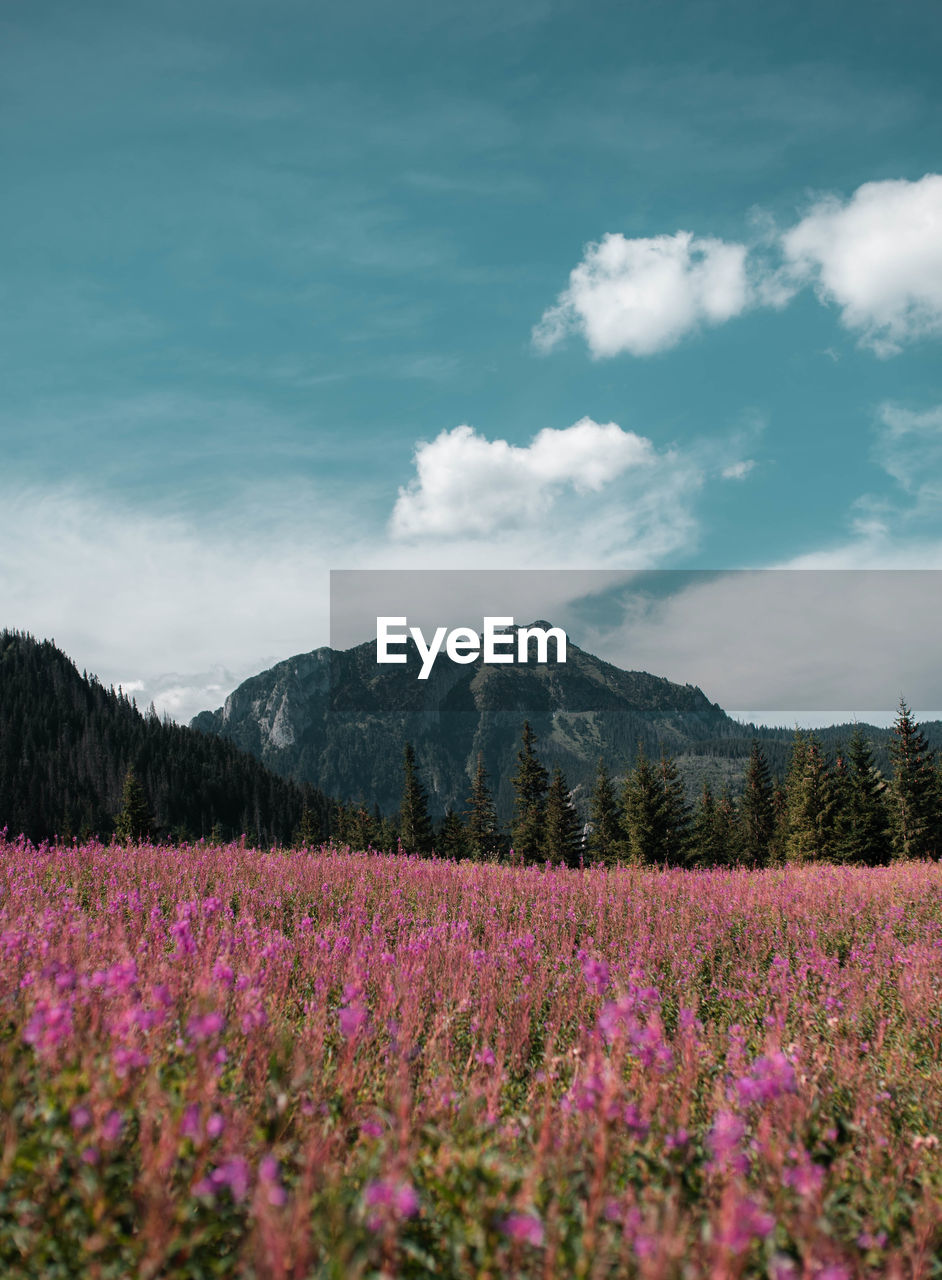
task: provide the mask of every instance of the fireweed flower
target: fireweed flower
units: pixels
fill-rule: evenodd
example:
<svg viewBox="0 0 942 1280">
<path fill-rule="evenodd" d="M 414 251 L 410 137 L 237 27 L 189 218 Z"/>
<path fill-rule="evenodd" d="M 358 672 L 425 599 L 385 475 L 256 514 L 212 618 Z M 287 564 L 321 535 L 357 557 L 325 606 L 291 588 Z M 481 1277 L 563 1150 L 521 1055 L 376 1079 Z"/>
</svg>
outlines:
<svg viewBox="0 0 942 1280">
<path fill-rule="evenodd" d="M 590 991 L 601 996 L 609 986 L 610 978 L 610 967 L 607 962 L 590 957 L 584 953 L 580 953 L 583 976 Z"/>
<path fill-rule="evenodd" d="M 763 1210 L 751 1199 L 746 1198 L 737 1203 L 731 1222 L 725 1225 L 718 1235 L 718 1241 L 733 1254 L 743 1253 L 752 1243 L 754 1239 L 764 1239 L 774 1230 L 775 1220 L 771 1214 Z"/>
<path fill-rule="evenodd" d="M 787 1094 L 797 1093 L 797 1080 L 794 1068 L 784 1053 L 778 1052 L 769 1056 L 760 1056 L 754 1062 L 748 1074 L 736 1081 L 735 1088 L 739 1101 L 743 1106 L 755 1103 L 765 1103 Z"/>
<path fill-rule="evenodd" d="M 213 1010 L 206 1013 L 192 1016 L 187 1023 L 186 1032 L 188 1037 L 195 1043 L 201 1043 L 214 1038 L 225 1028 L 225 1017 L 221 1012 Z"/>
<path fill-rule="evenodd" d="M 419 1212 L 420 1202 L 417 1192 L 407 1180 L 380 1179 L 370 1182 L 366 1187 L 364 1193 L 364 1203 L 367 1209 L 373 1211 L 368 1220 L 371 1229 L 377 1229 L 386 1220 L 397 1221 L 415 1216 Z"/>
<path fill-rule="evenodd" d="M 544 1233 L 543 1225 L 539 1217 L 533 1212 L 526 1213 L 511 1213 L 504 1221 L 501 1228 L 504 1234 L 511 1239 L 524 1242 L 538 1248 L 543 1243 Z"/>
</svg>

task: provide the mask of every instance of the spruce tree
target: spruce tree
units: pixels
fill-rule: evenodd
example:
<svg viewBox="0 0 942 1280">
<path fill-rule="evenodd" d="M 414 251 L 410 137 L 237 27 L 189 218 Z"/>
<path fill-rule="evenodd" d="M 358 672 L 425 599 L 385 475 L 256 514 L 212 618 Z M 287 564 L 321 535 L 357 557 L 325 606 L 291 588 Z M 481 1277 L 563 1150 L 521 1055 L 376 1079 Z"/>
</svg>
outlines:
<svg viewBox="0 0 942 1280">
<path fill-rule="evenodd" d="M 441 856 L 456 861 L 463 859 L 468 855 L 468 845 L 466 829 L 460 817 L 450 806 L 447 810 L 439 831 L 436 850 Z"/>
<path fill-rule="evenodd" d="M 555 866 L 579 867 L 582 850 L 582 827 L 562 770 L 556 765 L 546 799 L 543 848 L 545 857 Z"/>
<path fill-rule="evenodd" d="M 400 815 L 400 838 L 404 852 L 426 855 L 432 851 L 433 844 L 431 823 L 429 818 L 426 793 L 417 776 L 414 749 L 410 743 L 405 743 L 403 757 L 404 784 Z"/>
<path fill-rule="evenodd" d="M 484 763 L 483 753 L 479 753 L 467 810 L 467 842 L 470 856 L 479 862 L 495 856 L 499 853 L 501 842 L 500 829 Z"/>
<path fill-rule="evenodd" d="M 828 762 L 814 734 L 804 735 L 796 733 L 786 786 L 788 829 L 786 844 L 786 857 L 792 862 L 803 862 L 817 858 L 826 858 L 832 855 L 834 847 L 834 804 L 833 789 Z"/>
<path fill-rule="evenodd" d="M 937 857 L 939 852 L 937 834 L 939 819 L 938 793 L 934 755 L 905 701 L 901 699 L 897 718 L 893 726 L 894 738 L 889 747 L 894 766 L 894 773 L 889 792 L 892 844 L 894 856 L 908 858 Z"/>
<path fill-rule="evenodd" d="M 133 768 L 129 766 L 124 779 L 122 798 L 122 807 L 115 820 L 115 834 L 118 840 L 123 843 L 139 842 L 149 838 L 152 830 L 152 821 L 145 791 Z"/>
<path fill-rule="evenodd" d="M 599 756 L 596 780 L 590 804 L 590 820 L 592 828 L 587 841 L 587 860 L 594 865 L 613 866 L 627 858 L 628 847 L 620 810 L 614 787 L 603 758 Z"/>
<path fill-rule="evenodd" d="M 727 865 L 731 860 L 731 825 L 733 814 L 733 803 L 727 792 L 717 802 L 708 781 L 704 781 L 701 793 L 694 812 L 691 843 L 687 858 L 688 866 L 713 867 Z"/>
<path fill-rule="evenodd" d="M 857 724 L 854 730 L 848 751 L 842 758 L 841 768 L 836 771 L 838 779 L 835 839 L 835 855 L 843 862 L 872 866 L 885 863 L 890 857 L 890 835 L 885 795 L 886 785 L 875 766 L 870 745 Z"/>
<path fill-rule="evenodd" d="M 774 831 L 773 786 L 768 764 L 758 741 L 753 739 L 744 781 L 744 787 L 739 806 L 741 854 L 746 864 L 755 867 L 766 866 L 770 857 L 770 847 Z"/>
<path fill-rule="evenodd" d="M 640 741 L 634 767 L 626 779 L 623 791 L 624 825 L 627 833 L 630 859 L 640 865 L 654 864 L 661 860 L 663 849 L 663 791 L 658 773 L 647 758 Z"/>
<path fill-rule="evenodd" d="M 691 811 L 686 799 L 685 788 L 674 759 L 662 751 L 659 769 L 662 797 L 661 820 L 661 836 L 662 848 L 659 860 L 674 866 L 683 865 L 688 855 L 691 823 Z"/>
<path fill-rule="evenodd" d="M 542 861 L 544 856 L 542 848 L 545 823 L 545 801 L 548 779 L 547 772 L 537 757 L 535 750 L 536 737 L 528 721 L 524 722 L 522 736 L 522 746 L 517 754 L 518 768 L 512 779 L 515 796 L 515 804 L 511 832 L 515 860 L 525 863 Z"/>
<path fill-rule="evenodd" d="M 318 843 L 319 835 L 318 826 L 315 815 L 309 805 L 305 804 L 302 810 L 301 819 L 294 840 L 294 847 L 299 848 L 309 848 Z"/>
</svg>

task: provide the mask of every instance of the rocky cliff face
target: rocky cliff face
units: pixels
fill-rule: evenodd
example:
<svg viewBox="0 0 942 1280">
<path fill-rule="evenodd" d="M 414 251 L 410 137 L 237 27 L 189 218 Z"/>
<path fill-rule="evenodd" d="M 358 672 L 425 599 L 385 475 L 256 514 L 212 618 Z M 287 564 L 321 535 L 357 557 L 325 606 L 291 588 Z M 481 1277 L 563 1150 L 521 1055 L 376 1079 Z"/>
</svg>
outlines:
<svg viewBox="0 0 942 1280">
<path fill-rule="evenodd" d="M 743 729 L 698 689 L 640 672 L 624 671 L 569 644 L 566 663 L 487 665 L 480 660 L 461 666 L 442 657 L 426 682 L 417 679 L 421 659 L 410 641 L 405 665 L 379 666 L 372 642 L 344 651 L 323 648 L 291 658 L 241 684 L 218 711 L 200 713 L 192 727 L 230 739 L 282 774 L 314 783 L 330 794 L 393 811 L 400 800 L 402 743 L 411 740 L 435 813 L 450 806 L 463 810 L 478 753 L 483 752 L 501 814 L 508 815 L 512 804 L 511 783 L 523 720 L 528 719 L 536 731 L 540 757 L 549 768 L 558 763 L 577 792 L 590 788 L 600 754 L 616 774 L 628 765 L 640 740 L 650 754 L 664 749 L 680 757 L 688 776 L 708 770 L 720 741 L 724 757 L 749 752 Z"/>
</svg>

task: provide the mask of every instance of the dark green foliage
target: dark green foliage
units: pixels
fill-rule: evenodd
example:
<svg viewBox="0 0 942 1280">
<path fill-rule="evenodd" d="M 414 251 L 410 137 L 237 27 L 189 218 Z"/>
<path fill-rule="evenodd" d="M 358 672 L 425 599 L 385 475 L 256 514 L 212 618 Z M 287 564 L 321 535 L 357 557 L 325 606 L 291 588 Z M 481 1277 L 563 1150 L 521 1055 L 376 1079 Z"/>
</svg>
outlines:
<svg viewBox="0 0 942 1280">
<path fill-rule="evenodd" d="M 426 793 L 417 775 L 414 749 L 410 743 L 406 743 L 403 752 L 403 793 L 400 811 L 400 829 L 399 833 L 403 851 L 407 853 L 426 854 L 432 852 L 433 838 Z"/>
<path fill-rule="evenodd" d="M 436 844 L 436 850 L 441 856 L 454 860 L 460 860 L 468 856 L 469 850 L 467 833 L 459 815 L 453 810 L 449 808 L 440 827 Z"/>
<path fill-rule="evenodd" d="M 125 777 L 122 795 L 122 807 L 115 820 L 115 835 L 118 841 L 125 843 L 139 842 L 148 839 L 151 835 L 153 823 L 146 794 L 132 767 L 128 767 Z"/>
<path fill-rule="evenodd" d="M 516 861 L 525 863 L 542 861 L 545 817 L 545 802 L 548 779 L 547 772 L 536 755 L 535 748 L 536 737 L 529 722 L 525 721 L 522 734 L 522 746 L 517 755 L 517 770 L 512 779 L 515 798 L 514 812 L 511 830 L 511 838 Z"/>
<path fill-rule="evenodd" d="M 662 796 L 661 825 L 662 855 L 659 860 L 669 865 L 683 865 L 688 856 L 691 825 L 691 811 L 686 799 L 683 781 L 673 758 L 662 752 L 659 767 Z"/>
<path fill-rule="evenodd" d="M 338 843 L 349 845 L 352 849 L 363 850 L 377 846 L 377 820 L 367 809 L 364 803 L 338 804 L 333 833 Z"/>
<path fill-rule="evenodd" d="M 305 803 L 298 829 L 295 836 L 294 845 L 299 848 L 308 848 L 318 843 L 318 824 L 314 813 L 310 806 Z"/>
<path fill-rule="evenodd" d="M 890 750 L 894 766 L 894 776 L 889 790 L 890 822 L 893 852 L 896 857 L 937 857 L 939 853 L 938 829 L 939 823 L 939 793 L 933 753 L 905 701 L 901 699 Z"/>
<path fill-rule="evenodd" d="M 683 783 L 673 758 L 663 753 L 657 766 L 652 765 L 639 742 L 635 766 L 626 780 L 623 795 L 624 824 L 628 837 L 630 860 L 643 864 L 682 865 L 687 861 L 691 823 L 691 812 L 685 798 Z"/>
<path fill-rule="evenodd" d="M 835 797 L 828 761 L 815 734 L 796 733 L 786 784 L 787 808 L 787 831 L 784 856 L 790 861 L 799 862 L 832 856 L 834 851 L 835 819 Z"/>
<path fill-rule="evenodd" d="M 554 769 L 546 799 L 545 818 L 545 831 L 543 843 L 544 857 L 553 865 L 575 867 L 580 865 L 582 849 L 582 824 L 572 802 L 570 792 L 562 771 L 557 765 Z"/>
<path fill-rule="evenodd" d="M 872 750 L 859 727 L 855 727 L 848 752 L 839 756 L 835 769 L 835 780 L 837 784 L 837 809 L 835 825 L 835 855 L 840 861 L 866 865 L 880 865 L 889 860 L 891 850 L 885 782 L 875 767 Z"/>
<path fill-rule="evenodd" d="M 736 861 L 734 807 L 727 791 L 716 801 L 709 783 L 705 782 L 694 813 L 691 837 L 687 861 L 689 865 L 706 867 L 728 865 Z"/>
<path fill-rule="evenodd" d="M 467 843 L 469 855 L 476 860 L 485 860 L 497 855 L 501 849 L 501 834 L 485 767 L 483 753 L 479 753 L 467 810 Z"/>
<path fill-rule="evenodd" d="M 643 747 L 639 742 L 634 768 L 625 780 L 623 795 L 624 825 L 627 833 L 630 859 L 638 864 L 651 864 L 659 861 L 663 851 L 661 838 L 663 797 L 659 777 L 648 759 Z"/>
<path fill-rule="evenodd" d="M 328 837 L 333 805 L 319 790 L 277 776 L 228 741 L 141 714 L 123 692 L 105 688 L 93 677 L 84 677 L 55 645 L 15 632 L 0 631 L 0 825 L 33 838 L 111 836 L 122 804 L 125 778 L 130 764 L 143 789 L 155 838 L 231 840 L 243 834 L 258 845 L 292 842 L 306 805 L 313 816 L 319 841 Z"/>
<path fill-rule="evenodd" d="M 597 775 L 590 806 L 591 830 L 588 839 L 587 860 L 590 864 L 611 866 L 627 859 L 628 845 L 620 809 L 611 777 L 605 765 L 604 759 L 599 757 Z"/>
<path fill-rule="evenodd" d="M 753 739 L 739 810 L 740 851 L 742 859 L 747 865 L 758 867 L 766 865 L 769 861 L 770 847 L 774 829 L 773 785 L 767 760 L 757 740 Z"/>
</svg>

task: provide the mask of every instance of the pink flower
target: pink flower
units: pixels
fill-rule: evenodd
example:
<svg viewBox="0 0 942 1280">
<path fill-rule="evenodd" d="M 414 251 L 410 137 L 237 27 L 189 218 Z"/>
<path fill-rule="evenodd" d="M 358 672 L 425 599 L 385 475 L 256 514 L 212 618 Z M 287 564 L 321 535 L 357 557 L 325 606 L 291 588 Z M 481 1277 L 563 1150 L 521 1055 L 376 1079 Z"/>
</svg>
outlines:
<svg viewBox="0 0 942 1280">
<path fill-rule="evenodd" d="M 540 1246 L 543 1242 L 544 1234 L 543 1225 L 539 1217 L 533 1212 L 526 1213 L 511 1213 L 504 1221 L 501 1229 L 509 1238 L 527 1243 L 535 1247 Z"/>
<path fill-rule="evenodd" d="M 609 986 L 610 978 L 610 968 L 607 962 L 585 956 L 582 965 L 583 976 L 590 991 L 601 996 Z"/>
<path fill-rule="evenodd" d="M 70 1115 L 70 1122 L 73 1128 L 77 1130 L 82 1130 L 86 1128 L 91 1124 L 92 1116 L 88 1108 L 82 1105 L 78 1105 L 72 1108 Z"/>
<path fill-rule="evenodd" d="M 106 1117 L 102 1125 L 101 1130 L 102 1137 L 108 1142 L 115 1142 L 120 1138 L 123 1128 L 123 1120 L 119 1111 L 112 1109 Z"/>
<path fill-rule="evenodd" d="M 189 1019 L 186 1029 L 187 1034 L 194 1043 L 204 1042 L 214 1038 L 221 1032 L 225 1025 L 225 1017 L 221 1012 L 213 1010 L 203 1014 L 196 1014 Z"/>
<path fill-rule="evenodd" d="M 775 1224 L 774 1217 L 760 1208 L 755 1202 L 749 1199 L 743 1199 L 736 1207 L 732 1223 L 726 1226 L 718 1236 L 719 1242 L 735 1254 L 743 1253 L 756 1238 L 764 1239 L 773 1231 Z"/>
<path fill-rule="evenodd" d="M 345 1038 L 349 1039 L 356 1035 L 368 1022 L 368 1010 L 361 1003 L 354 1003 L 342 1008 L 339 1013 L 339 1021 L 341 1033 Z"/>
<path fill-rule="evenodd" d="M 404 1180 L 380 1179 L 368 1184 L 364 1192 L 364 1202 L 367 1208 L 382 1211 L 369 1219 L 370 1228 L 376 1230 L 385 1218 L 396 1220 L 415 1216 L 420 1206 L 420 1201 L 417 1193 L 410 1183 Z"/>
</svg>

